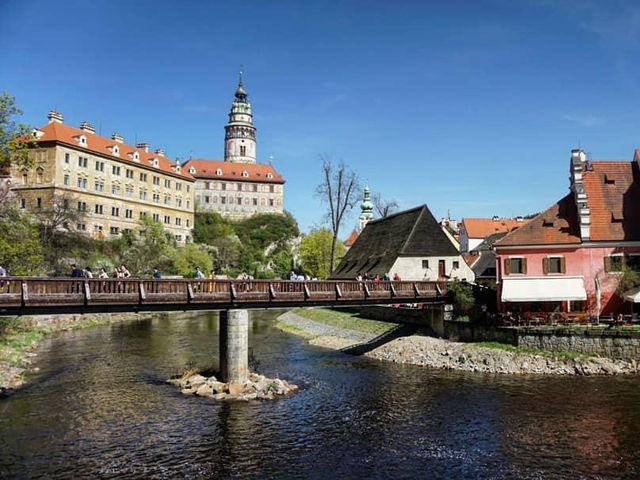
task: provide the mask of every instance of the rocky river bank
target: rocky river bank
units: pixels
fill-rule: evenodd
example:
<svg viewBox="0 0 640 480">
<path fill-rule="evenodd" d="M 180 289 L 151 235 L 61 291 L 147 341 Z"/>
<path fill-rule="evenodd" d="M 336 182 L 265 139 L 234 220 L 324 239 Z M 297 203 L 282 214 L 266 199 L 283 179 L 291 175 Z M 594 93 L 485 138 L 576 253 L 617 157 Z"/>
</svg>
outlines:
<svg viewBox="0 0 640 480">
<path fill-rule="evenodd" d="M 517 374 L 590 375 L 614 375 L 639 373 L 638 361 L 628 361 L 590 356 L 554 354 L 550 352 L 530 353 L 511 352 L 497 348 L 489 348 L 469 343 L 459 343 L 419 334 L 392 339 L 388 342 L 366 351 L 364 355 L 375 359 L 444 369 L 494 373 Z M 339 350 L 352 348 L 357 345 L 362 346 L 374 339 L 375 335 L 338 328 L 315 322 L 292 313 L 288 312 L 279 317 L 280 322 L 291 331 L 304 333 L 309 339 L 309 344 Z"/>
</svg>

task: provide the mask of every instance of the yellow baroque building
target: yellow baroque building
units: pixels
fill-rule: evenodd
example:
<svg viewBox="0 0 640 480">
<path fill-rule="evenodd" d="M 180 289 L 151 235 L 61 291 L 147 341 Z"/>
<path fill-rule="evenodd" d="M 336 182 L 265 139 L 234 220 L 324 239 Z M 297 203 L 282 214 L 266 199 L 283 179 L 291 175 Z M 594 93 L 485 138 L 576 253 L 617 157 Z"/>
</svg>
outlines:
<svg viewBox="0 0 640 480">
<path fill-rule="evenodd" d="M 140 218 L 147 216 L 159 221 L 181 243 L 190 242 L 194 220 L 194 178 L 177 163 L 171 162 L 160 149 L 150 153 L 147 143 L 139 143 L 135 147 L 125 144 L 123 137 L 116 133 L 109 138 L 96 135 L 94 126 L 84 121 L 78 129 L 64 123 L 61 113 L 51 111 L 48 116 L 49 124 L 32 131 L 33 147 L 30 152 L 33 163 L 30 168 L 12 169 L 12 189 L 16 194 L 20 209 L 35 213 L 50 207 L 53 202 L 62 200 L 79 213 L 76 225 L 66 227 L 73 228 L 99 239 L 115 238 L 125 231 L 138 228 Z"/>
</svg>

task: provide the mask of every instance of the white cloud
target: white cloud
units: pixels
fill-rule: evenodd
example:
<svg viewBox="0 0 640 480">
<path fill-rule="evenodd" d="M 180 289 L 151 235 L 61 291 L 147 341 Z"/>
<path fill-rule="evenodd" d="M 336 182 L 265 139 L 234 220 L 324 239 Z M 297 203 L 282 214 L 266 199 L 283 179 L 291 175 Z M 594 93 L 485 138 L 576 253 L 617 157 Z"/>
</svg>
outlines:
<svg viewBox="0 0 640 480">
<path fill-rule="evenodd" d="M 582 126 L 589 127 L 597 125 L 604 123 L 604 119 L 595 116 L 590 114 L 577 115 L 573 114 L 566 114 L 562 117 L 566 120 L 571 122 L 576 123 Z"/>
</svg>

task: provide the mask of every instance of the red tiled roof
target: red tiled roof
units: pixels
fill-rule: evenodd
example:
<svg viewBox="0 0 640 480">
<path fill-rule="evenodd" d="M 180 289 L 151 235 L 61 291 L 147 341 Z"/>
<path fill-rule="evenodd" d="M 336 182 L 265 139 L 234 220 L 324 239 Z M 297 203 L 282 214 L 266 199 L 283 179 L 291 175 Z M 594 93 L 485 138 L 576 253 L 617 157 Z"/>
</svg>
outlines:
<svg viewBox="0 0 640 480">
<path fill-rule="evenodd" d="M 198 159 L 190 159 L 181 167 L 188 171 L 193 167 L 195 168 L 194 177 L 198 179 L 219 179 L 241 181 L 283 184 L 286 182 L 278 172 L 271 165 L 228 162 L 218 160 Z M 243 172 L 247 172 L 247 177 L 243 176 Z M 220 169 L 221 175 L 217 174 L 218 169 Z M 271 178 L 267 175 L 271 173 Z"/>
<path fill-rule="evenodd" d="M 497 247 L 503 246 L 526 245 L 570 244 L 581 243 L 579 224 L 573 193 L 571 193 L 532 219 L 525 225 L 502 238 L 493 244 Z"/>
<path fill-rule="evenodd" d="M 590 161 L 590 168 L 583 171 L 583 182 L 590 214 L 590 241 L 640 241 L 640 174 L 638 163 L 640 152 L 636 151 L 634 161 Z M 573 244 L 581 243 L 578 214 L 573 193 L 570 193 L 554 205 L 531 220 L 529 224 L 509 234 L 494 244 L 496 247 L 524 245 Z"/>
<path fill-rule="evenodd" d="M 466 264 L 470 267 L 472 267 L 475 262 L 480 258 L 480 255 L 464 254 L 462 256 Z"/>
<path fill-rule="evenodd" d="M 358 233 L 356 229 L 353 229 L 348 238 L 344 241 L 344 245 L 347 247 L 351 247 L 356 240 L 358 236 Z"/>
<path fill-rule="evenodd" d="M 583 172 L 584 186 L 590 211 L 590 240 L 598 241 L 640 240 L 640 174 L 637 161 L 639 153 L 637 149 L 634 156 L 636 161 L 590 161 L 591 169 Z"/>
<path fill-rule="evenodd" d="M 509 219 L 507 218 L 495 220 L 491 218 L 463 218 L 462 222 L 469 238 L 485 238 L 495 233 L 509 232 L 524 225 L 528 220 L 523 220 L 519 221 L 515 219 Z"/>
<path fill-rule="evenodd" d="M 37 129 L 44 134 L 38 138 L 32 140 L 37 143 L 51 141 L 55 141 L 69 145 L 77 149 L 82 149 L 108 156 L 114 159 L 137 165 L 144 165 L 161 171 L 167 173 L 190 180 L 194 179 L 182 166 L 181 173 L 176 172 L 174 164 L 166 156 L 146 151 L 123 143 L 119 143 L 112 139 L 100 136 L 62 123 L 53 122 L 45 126 Z M 119 152 L 119 156 L 114 156 L 110 147 L 118 146 Z M 86 138 L 86 145 L 80 145 L 78 139 L 81 134 Z M 139 162 L 133 161 L 133 153 L 138 151 L 139 157 Z M 158 167 L 152 167 L 152 161 L 154 158 L 158 160 Z"/>
</svg>

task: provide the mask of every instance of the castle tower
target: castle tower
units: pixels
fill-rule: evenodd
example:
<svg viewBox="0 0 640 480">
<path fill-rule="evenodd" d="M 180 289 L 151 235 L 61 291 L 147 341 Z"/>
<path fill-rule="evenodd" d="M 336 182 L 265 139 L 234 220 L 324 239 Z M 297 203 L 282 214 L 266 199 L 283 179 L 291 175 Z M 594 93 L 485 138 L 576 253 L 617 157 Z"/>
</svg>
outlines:
<svg viewBox="0 0 640 480">
<path fill-rule="evenodd" d="M 359 217 L 359 230 L 362 231 L 368 222 L 373 219 L 373 204 L 370 198 L 370 191 L 368 186 L 365 186 L 364 191 L 363 200 L 361 204 L 361 213 Z"/>
<path fill-rule="evenodd" d="M 239 75 L 239 82 L 236 90 L 229 115 L 229 121 L 225 128 L 225 146 L 224 161 L 228 162 L 247 163 L 256 164 L 256 130 L 252 122 L 251 104 L 247 101 L 247 92 L 243 89 L 242 74 L 242 70 Z"/>
</svg>

